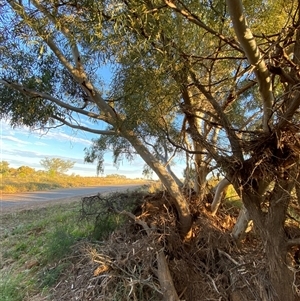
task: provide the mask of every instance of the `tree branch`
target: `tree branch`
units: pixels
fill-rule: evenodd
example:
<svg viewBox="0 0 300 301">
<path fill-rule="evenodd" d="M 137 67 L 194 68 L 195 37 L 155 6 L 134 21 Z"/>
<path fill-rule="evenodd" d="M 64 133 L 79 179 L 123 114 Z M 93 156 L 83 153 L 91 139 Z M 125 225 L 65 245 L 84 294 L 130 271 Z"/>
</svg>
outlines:
<svg viewBox="0 0 300 301">
<path fill-rule="evenodd" d="M 294 238 L 296 239 L 291 239 L 287 241 L 287 247 L 291 247 L 299 245 L 298 246 L 300 245 L 300 238 Z"/>
<path fill-rule="evenodd" d="M 183 16 L 188 20 L 198 26 L 204 29 L 210 33 L 217 37 L 238 51 L 242 53 L 243 53 L 243 51 L 240 47 L 234 40 L 235 39 L 229 39 L 220 34 L 208 26 L 203 22 L 195 15 L 191 13 L 188 9 L 182 9 L 176 6 L 174 2 L 175 1 L 165 0 L 164 2 L 172 9 L 177 12 L 181 14 Z"/>
<path fill-rule="evenodd" d="M 293 117 L 296 111 L 300 106 L 300 93 L 299 91 L 295 91 L 294 94 L 295 94 L 293 98 L 292 96 L 292 101 L 290 101 L 290 103 L 287 109 L 287 110 L 283 116 L 280 116 L 281 119 L 277 127 L 278 129 L 282 129 L 283 128 L 288 124 Z M 298 88 L 297 86 L 296 88 Z"/>
<path fill-rule="evenodd" d="M 25 11 L 24 7 L 18 2 L 14 1 L 10 1 L 9 3 L 15 12 L 28 24 L 49 47 L 53 52 L 64 67 L 68 70 L 75 80 L 84 90 L 97 105 L 98 107 L 106 113 L 108 113 L 108 117 L 112 117 L 110 123 L 117 120 L 119 116 L 116 113 L 105 101 L 102 97 L 96 90 L 92 84 L 89 80 L 84 70 L 80 64 L 80 68 L 75 68 L 67 59 L 63 54 L 52 38 L 50 38 L 49 33 L 44 31 L 35 25 L 40 23 L 38 19 L 29 16 Z M 79 56 L 78 47 L 74 53 L 78 60 Z M 71 46 L 74 46 L 69 36 L 67 39 Z"/>
<path fill-rule="evenodd" d="M 248 25 L 244 14 L 242 5 L 241 0 L 226 0 L 229 11 L 235 32 L 240 43 L 244 50 L 250 64 L 255 68 L 254 71 L 258 81 L 260 94 L 262 98 L 264 114 L 263 119 L 263 130 L 267 132 L 271 131 L 268 124 L 271 118 L 272 114 L 272 105 L 274 101 L 272 90 L 272 83 L 268 69 L 264 61 L 261 53 L 257 45 L 254 37 Z"/>
<path fill-rule="evenodd" d="M 68 40 L 69 40 L 72 47 L 73 56 L 76 68 L 79 73 L 80 74 L 84 72 L 83 66 L 82 66 L 80 57 L 78 47 L 74 38 L 70 32 L 70 30 L 60 22 L 58 22 L 50 12 L 43 6 L 41 4 L 38 0 L 32 0 L 32 3 L 50 20 L 55 26 L 60 28 L 61 31 Z"/>
<path fill-rule="evenodd" d="M 6 80 L 0 79 L 0 83 L 1 83 L 9 87 L 22 93 L 23 94 L 33 97 L 40 97 L 40 98 L 49 100 L 53 102 L 59 106 L 64 108 L 81 114 L 95 119 L 103 121 L 110 124 L 109 120 L 106 116 L 102 115 L 100 115 L 90 112 L 84 110 L 73 106 L 66 103 L 46 93 L 41 92 L 30 89 L 16 83 L 13 83 Z"/>
<path fill-rule="evenodd" d="M 211 94 L 203 86 L 199 81 L 196 75 L 193 71 L 190 70 L 190 73 L 195 85 L 211 104 L 215 110 L 218 115 L 223 126 L 228 136 L 228 137 L 232 150 L 234 156 L 241 161 L 243 161 L 243 155 L 239 141 L 238 137 L 232 129 L 228 119 L 223 110 L 219 104 Z"/>
<path fill-rule="evenodd" d="M 74 68 L 68 61 L 61 51 L 56 45 L 52 39 L 50 38 L 49 33 L 43 32 L 41 28 L 41 27 L 36 26 L 40 23 L 38 19 L 28 15 L 20 2 L 13 1 L 9 1 L 9 3 L 13 9 L 25 22 L 28 25 L 32 28 L 38 33 L 39 37 L 43 39 L 47 44 L 49 47 L 55 54 L 64 66 L 68 69 L 71 74 L 73 74 Z"/>
<path fill-rule="evenodd" d="M 73 124 L 69 122 L 64 119 L 57 116 L 51 116 L 56 120 L 62 122 L 63 124 L 75 129 L 78 129 L 83 131 L 88 132 L 95 134 L 104 135 L 114 135 L 118 134 L 114 131 L 106 130 L 99 130 L 93 129 L 78 125 Z"/>
</svg>

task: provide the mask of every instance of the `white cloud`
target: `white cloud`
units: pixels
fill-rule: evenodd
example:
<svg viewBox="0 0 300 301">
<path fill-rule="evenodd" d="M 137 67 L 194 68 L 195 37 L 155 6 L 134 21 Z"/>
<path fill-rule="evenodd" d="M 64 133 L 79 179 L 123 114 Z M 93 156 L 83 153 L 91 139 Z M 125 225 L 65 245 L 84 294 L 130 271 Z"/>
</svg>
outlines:
<svg viewBox="0 0 300 301">
<path fill-rule="evenodd" d="M 41 140 L 42 139 L 51 139 L 59 141 L 75 143 L 77 143 L 85 145 L 91 145 L 91 140 L 86 139 L 79 137 L 75 135 L 70 135 L 62 131 L 50 131 L 48 132 L 40 132 L 39 136 Z"/>
<path fill-rule="evenodd" d="M 1 138 L 3 139 L 6 137 L 11 137 L 10 140 L 24 144 L 30 144 L 30 142 L 25 141 L 21 139 L 15 140 L 12 139 L 12 136 L 21 135 L 27 138 L 37 138 L 46 140 L 50 139 L 67 142 L 68 141 L 73 143 L 77 143 L 85 145 L 91 145 L 91 138 L 88 137 L 89 134 L 82 131 L 76 130 L 72 130 L 72 135 L 66 133 L 71 130 L 65 126 L 58 128 L 46 130 L 40 129 L 32 130 L 25 126 L 13 128 L 10 126 L 9 122 L 5 120 L 1 120 Z M 9 135 L 11 136 L 3 136 L 3 132 Z M 82 136 L 87 137 L 82 139 Z M 40 143 L 35 145 L 41 145 Z"/>
<path fill-rule="evenodd" d="M 5 140 L 12 141 L 17 143 L 26 145 L 31 144 L 30 142 L 19 139 L 15 137 L 11 136 L 2 135 L 1 138 L 1 140 Z"/>
</svg>

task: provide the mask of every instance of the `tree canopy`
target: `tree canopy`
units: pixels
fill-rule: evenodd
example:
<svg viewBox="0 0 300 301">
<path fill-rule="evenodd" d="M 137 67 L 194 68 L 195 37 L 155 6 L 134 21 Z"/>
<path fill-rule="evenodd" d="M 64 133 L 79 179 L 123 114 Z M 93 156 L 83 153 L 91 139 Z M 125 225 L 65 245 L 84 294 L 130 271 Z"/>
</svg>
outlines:
<svg viewBox="0 0 300 301">
<path fill-rule="evenodd" d="M 6 161 L 1 161 L 0 164 L 0 172 L 3 176 L 4 175 L 8 173 L 10 168 L 9 167 L 9 163 Z"/>
<path fill-rule="evenodd" d="M 48 173 L 54 176 L 55 175 L 63 174 L 65 173 L 74 166 L 75 162 L 74 162 L 70 160 L 65 160 L 58 158 L 45 158 L 40 161 L 41 166 L 43 166 Z"/>
</svg>

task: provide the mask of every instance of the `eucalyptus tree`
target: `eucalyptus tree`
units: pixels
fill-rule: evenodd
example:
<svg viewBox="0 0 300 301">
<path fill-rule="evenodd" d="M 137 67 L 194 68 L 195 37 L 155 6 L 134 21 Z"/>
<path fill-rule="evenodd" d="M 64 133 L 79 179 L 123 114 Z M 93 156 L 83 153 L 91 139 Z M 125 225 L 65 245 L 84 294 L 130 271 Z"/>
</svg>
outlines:
<svg viewBox="0 0 300 301">
<path fill-rule="evenodd" d="M 218 2 L 200 3 L 211 6 L 213 15 L 217 18 L 223 11 L 223 22 L 208 26 L 203 15 L 205 10 L 198 10 L 189 3 L 165 1 L 169 8 L 199 28 L 198 33 L 201 41 L 205 41 L 205 36 L 210 36 L 211 40 L 207 45 L 207 51 L 200 54 L 181 52 L 185 59 L 184 67 L 188 66 L 187 75 L 191 85 L 211 108 L 214 115 L 211 124 L 220 129 L 219 139 L 223 138 L 223 148 L 218 140 L 216 144 L 211 144 L 196 127 L 190 126 L 187 130 L 195 141 L 202 145 L 213 158 L 240 195 L 247 210 L 265 244 L 270 277 L 275 293 L 273 299 L 278 300 L 297 300 L 297 289 L 294 282 L 295 272 L 286 257 L 293 246 L 299 246 L 299 232 L 297 239 L 290 239 L 287 234 L 286 213 L 292 197 L 291 192 L 296 183 L 299 172 L 299 115 L 300 96 L 299 87 L 300 29 L 299 31 L 300 19 L 299 1 L 279 1 L 275 3 L 266 1 L 259 8 L 255 2 L 249 3 L 245 0 L 245 9 L 240 0 L 228 0 L 222 10 L 218 10 Z M 281 15 L 275 21 L 270 16 L 270 12 Z M 242 112 L 242 116 L 233 116 L 232 112 Z M 204 77 L 204 70 L 209 74 Z M 223 67 L 228 73 L 222 72 Z"/>
<path fill-rule="evenodd" d="M 285 231 L 286 211 L 291 199 L 291 191 L 297 182 L 299 157 L 298 115 L 299 111 L 299 5 L 298 1 L 258 2 L 245 2 L 246 11 L 243 11 L 242 1 L 227 1 L 227 7 L 223 1 L 208 2 L 204 1 L 176 2 L 125 1 L 123 7 L 130 22 L 127 26 L 131 29 L 123 34 L 126 41 L 126 53 L 122 52 L 122 62 L 126 67 L 130 66 L 134 76 L 126 76 L 124 82 L 135 77 L 143 77 L 143 72 L 134 73 L 135 65 L 142 66 L 148 75 L 150 70 L 144 67 L 155 66 L 162 76 L 161 84 L 155 96 L 159 97 L 161 90 L 164 95 L 171 95 L 183 115 L 181 131 L 182 140 L 193 145 L 192 149 L 186 147 L 187 152 L 194 153 L 200 191 L 213 162 L 226 176 L 224 183 L 232 183 L 242 199 L 250 217 L 254 222 L 262 238 L 266 243 L 270 277 L 276 292 L 276 300 L 294 299 L 293 284 L 293 273 L 287 263 L 287 255 L 293 246 L 300 244 L 298 239 L 289 239 Z M 138 99 L 152 99 L 141 95 L 137 90 Z M 279 15 L 277 19 L 269 17 Z M 246 18 L 252 26 L 247 25 Z"/>
<path fill-rule="evenodd" d="M 293 272 L 286 262 L 287 254 L 293 246 L 299 245 L 299 239 L 289 239 L 285 230 L 286 211 L 291 199 L 291 191 L 298 176 L 299 152 L 298 117 L 300 100 L 299 83 L 300 36 L 299 29 L 299 2 L 295 0 L 263 1 L 244 1 L 245 11 L 241 0 L 215 1 L 171 1 L 167 0 L 97 1 L 90 0 L 73 2 L 32 0 L 27 4 L 17 1 L 6 1 L 1 8 L 1 54 L 2 116 L 9 116 L 12 125 L 45 126 L 62 124 L 99 135 L 91 149 L 87 149 L 86 159 L 92 161 L 97 159 L 100 171 L 103 153 L 107 145 L 114 147 L 116 160 L 122 153 L 129 157 L 136 152 L 159 177 L 174 198 L 183 236 L 190 232 L 191 218 L 188 204 L 164 162 L 154 151 L 160 143 L 165 146 L 166 154 L 181 150 L 193 156 L 197 173 L 197 189 L 201 200 L 208 173 L 216 166 L 235 187 L 265 244 L 270 277 L 275 293 L 274 300 L 292 300 L 297 297 L 293 290 Z M 110 91 L 102 91 L 100 77 L 101 67 L 109 63 L 114 65 L 115 74 Z M 95 127 L 83 127 L 81 115 L 94 121 Z M 106 129 L 100 129 L 99 122 L 108 124 Z"/>
<path fill-rule="evenodd" d="M 105 139 L 110 142 L 119 138 L 119 146 L 115 151 L 115 156 L 120 151 L 136 152 L 150 167 L 156 173 L 173 197 L 179 216 L 181 234 L 185 236 L 189 233 L 191 225 L 191 218 L 188 205 L 178 186 L 163 164 L 152 153 L 142 139 L 140 124 L 158 120 L 157 114 L 153 119 L 154 110 L 151 102 L 142 115 L 136 106 L 130 108 L 126 102 L 127 95 L 122 95 L 122 102 L 118 105 L 118 99 L 105 99 L 106 93 L 101 88 L 101 78 L 99 78 L 99 69 L 111 62 L 117 65 L 121 63 L 120 48 L 124 51 L 127 41 L 121 37 L 127 27 L 121 23 L 124 18 L 114 18 L 115 14 L 124 15 L 122 3 L 110 3 L 94 1 L 86 1 L 71 3 L 56 1 L 43 1 L 35 0 L 26 4 L 19 1 L 7 1 L 1 4 L 1 76 L 0 83 L 3 88 L 1 92 L 2 103 L 1 116 L 9 118 L 12 125 L 26 125 L 32 127 L 56 126 L 60 124 L 106 137 L 100 143 L 105 143 Z M 164 101 L 161 105 L 157 105 L 155 110 L 160 114 L 164 114 L 166 120 L 171 113 L 167 111 L 167 106 Z M 94 123 L 95 127 L 85 127 L 82 123 L 83 118 L 90 118 Z M 107 124 L 107 129 L 101 129 L 103 123 Z M 150 114 L 145 121 L 145 114 Z M 101 160 L 101 152 L 97 156 Z M 133 94 L 130 101 L 134 100 Z"/>
<path fill-rule="evenodd" d="M 47 157 L 39 161 L 42 167 L 43 166 L 48 173 L 53 176 L 60 175 L 64 174 L 72 168 L 74 167 L 75 163 L 74 161 L 69 160 L 65 160 L 58 158 L 47 158 Z"/>
</svg>

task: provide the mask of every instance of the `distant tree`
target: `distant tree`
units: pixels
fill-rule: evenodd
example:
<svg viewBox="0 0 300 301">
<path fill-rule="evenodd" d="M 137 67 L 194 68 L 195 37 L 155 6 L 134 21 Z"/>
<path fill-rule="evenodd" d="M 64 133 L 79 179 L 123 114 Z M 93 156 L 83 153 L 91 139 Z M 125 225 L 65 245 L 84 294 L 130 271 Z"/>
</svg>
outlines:
<svg viewBox="0 0 300 301">
<path fill-rule="evenodd" d="M 114 174 L 110 174 L 105 177 L 109 178 L 113 178 L 124 179 L 127 177 L 124 175 Z"/>
<path fill-rule="evenodd" d="M 10 164 L 6 161 L 1 161 L 0 164 L 0 174 L 3 175 L 8 174 L 9 172 L 9 168 L 10 170 L 9 165 Z"/>
<path fill-rule="evenodd" d="M 45 158 L 40 161 L 40 163 L 50 175 L 54 176 L 59 174 L 63 174 L 65 173 L 74 166 L 75 162 L 68 160 L 63 160 L 59 158 Z"/>
<path fill-rule="evenodd" d="M 17 169 L 17 174 L 20 176 L 25 177 L 33 174 L 34 172 L 35 174 L 35 169 L 28 166 L 22 166 Z"/>
</svg>

